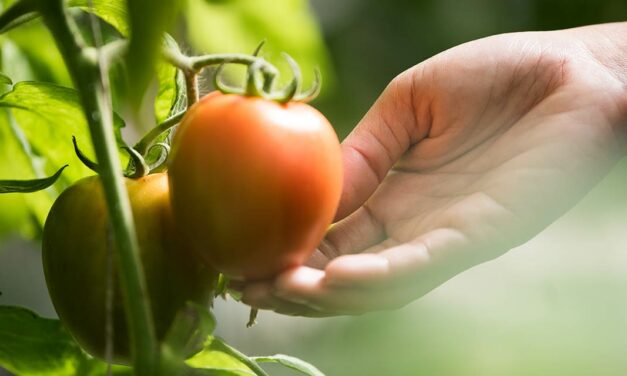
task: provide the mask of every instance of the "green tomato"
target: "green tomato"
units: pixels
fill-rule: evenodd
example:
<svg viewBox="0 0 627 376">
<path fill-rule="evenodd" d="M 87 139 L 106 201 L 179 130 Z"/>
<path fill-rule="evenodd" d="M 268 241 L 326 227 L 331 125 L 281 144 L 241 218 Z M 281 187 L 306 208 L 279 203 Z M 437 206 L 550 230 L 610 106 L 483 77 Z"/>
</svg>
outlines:
<svg viewBox="0 0 627 376">
<path fill-rule="evenodd" d="M 106 312 L 108 277 L 108 265 L 113 265 L 112 333 L 113 359 L 115 363 L 126 364 L 130 362 L 129 338 L 118 274 L 108 255 L 115 255 L 114 245 L 101 185 L 99 177 L 89 177 L 78 182 L 61 194 L 54 204 L 46 220 L 43 237 L 43 262 L 46 281 L 51 298 L 59 317 L 80 345 L 89 353 L 100 358 L 105 358 L 107 325 Z M 198 262 L 193 258 L 184 239 L 177 234 L 171 214 L 167 174 L 154 174 L 135 180 L 126 179 L 126 185 L 133 213 L 151 308 L 157 336 L 162 339 L 172 322 L 177 311 L 188 301 L 207 306 L 211 301 L 217 280 L 217 273 Z"/>
</svg>

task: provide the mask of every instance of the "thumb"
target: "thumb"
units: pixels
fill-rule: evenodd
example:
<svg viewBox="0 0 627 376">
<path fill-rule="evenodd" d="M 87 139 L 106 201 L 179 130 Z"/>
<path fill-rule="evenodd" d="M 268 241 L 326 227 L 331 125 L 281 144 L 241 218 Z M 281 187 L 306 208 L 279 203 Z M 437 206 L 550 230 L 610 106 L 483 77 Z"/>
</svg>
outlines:
<svg viewBox="0 0 627 376">
<path fill-rule="evenodd" d="M 417 89 L 421 86 L 419 80 L 418 66 L 403 73 L 392 80 L 368 112 L 355 128 L 342 143 L 342 152 L 344 176 L 343 191 L 335 220 L 340 220 L 353 212 L 362 205 L 372 194 L 393 166 L 410 147 L 428 134 L 428 124 L 418 124 L 419 117 L 417 112 L 422 106 L 418 105 Z"/>
</svg>

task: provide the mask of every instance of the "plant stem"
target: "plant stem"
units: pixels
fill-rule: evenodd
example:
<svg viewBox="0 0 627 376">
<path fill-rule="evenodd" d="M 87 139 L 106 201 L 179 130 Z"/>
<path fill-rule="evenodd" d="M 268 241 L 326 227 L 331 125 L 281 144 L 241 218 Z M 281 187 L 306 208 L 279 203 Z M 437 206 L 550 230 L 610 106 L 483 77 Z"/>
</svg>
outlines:
<svg viewBox="0 0 627 376">
<path fill-rule="evenodd" d="M 269 376 L 255 361 L 251 359 L 247 356 L 236 349 L 230 346 L 225 342 L 221 341 L 223 346 L 223 350 L 227 350 L 225 352 L 234 357 L 247 366 L 258 376 Z"/>
<path fill-rule="evenodd" d="M 136 143 L 134 149 L 141 154 L 145 155 L 149 148 L 153 143 L 161 134 L 174 126 L 179 123 L 182 119 L 186 112 L 183 111 L 167 119 L 144 135 L 141 140 Z"/>
<path fill-rule="evenodd" d="M 198 84 L 197 73 L 193 71 L 184 71 L 185 82 L 186 86 L 187 98 L 187 110 L 199 100 L 199 95 Z"/>
<path fill-rule="evenodd" d="M 167 47 L 163 52 L 164 58 L 173 65 L 180 69 L 185 73 L 191 71 L 198 73 L 204 68 L 208 66 L 224 64 L 235 64 L 250 65 L 256 62 L 260 62 L 260 71 L 269 76 L 276 76 L 279 72 L 276 67 L 264 59 L 258 56 L 238 53 L 215 54 L 211 54 L 191 57 L 184 55 L 179 51 Z"/>
<path fill-rule="evenodd" d="M 134 368 L 137 375 L 156 375 L 158 360 L 158 347 L 151 314 L 135 230 L 129 199 L 125 187 L 114 135 L 110 99 L 106 90 L 106 76 L 101 74 L 100 68 L 85 53 L 79 39 L 72 29 L 64 9 L 62 0 L 39 0 L 37 3 L 46 25 L 50 30 L 67 66 L 79 95 L 89 127 L 97 159 L 111 223 L 114 235 L 117 266 L 121 281 L 126 313 L 129 325 Z"/>
</svg>

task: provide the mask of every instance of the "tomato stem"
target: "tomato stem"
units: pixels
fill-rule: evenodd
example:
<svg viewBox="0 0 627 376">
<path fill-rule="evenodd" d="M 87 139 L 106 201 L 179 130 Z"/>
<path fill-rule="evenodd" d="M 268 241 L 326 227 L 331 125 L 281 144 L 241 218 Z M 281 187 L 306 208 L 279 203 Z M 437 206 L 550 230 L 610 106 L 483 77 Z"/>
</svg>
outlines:
<svg viewBox="0 0 627 376">
<path fill-rule="evenodd" d="M 46 25 L 51 32 L 77 89 L 87 121 L 95 150 L 115 242 L 116 258 L 124 300 L 124 306 L 129 323 L 134 369 L 137 375 L 153 375 L 157 373 L 159 353 L 146 287 L 142 265 L 139 256 L 139 248 L 129 200 L 124 184 L 114 133 L 110 94 L 108 88 L 108 76 L 101 68 L 102 58 L 98 53 L 96 62 L 88 53 L 79 33 L 66 13 L 63 0 L 38 0 L 36 4 Z"/>
<path fill-rule="evenodd" d="M 184 71 L 185 82 L 186 86 L 187 100 L 187 109 L 191 108 L 199 99 L 198 83 L 197 74 L 195 71 Z"/>
<path fill-rule="evenodd" d="M 140 141 L 135 144 L 134 149 L 142 155 L 146 155 L 147 152 L 156 139 L 162 134 L 178 124 L 186 113 L 186 110 L 179 113 L 170 117 L 156 127 L 152 129 L 142 137 Z"/>
<path fill-rule="evenodd" d="M 129 147 L 125 147 L 121 148 L 128 152 L 130 159 L 129 164 L 126 171 L 124 175 L 129 178 L 135 179 L 143 177 L 147 175 L 150 170 L 144 159 L 142 155 L 134 149 Z"/>
<path fill-rule="evenodd" d="M 226 342 L 222 341 L 223 346 L 223 350 L 228 354 L 232 356 L 237 359 L 248 367 L 258 376 L 269 376 L 255 361 L 251 359 L 247 356 L 234 348 L 228 345 Z"/>
</svg>

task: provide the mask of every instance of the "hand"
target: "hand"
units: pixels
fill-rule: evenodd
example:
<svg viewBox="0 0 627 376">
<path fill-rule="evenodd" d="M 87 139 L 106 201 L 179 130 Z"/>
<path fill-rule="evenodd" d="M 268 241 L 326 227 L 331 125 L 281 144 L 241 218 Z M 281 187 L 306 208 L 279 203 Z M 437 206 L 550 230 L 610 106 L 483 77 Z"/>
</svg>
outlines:
<svg viewBox="0 0 627 376">
<path fill-rule="evenodd" d="M 241 286 L 243 301 L 255 307 L 292 315 L 319 316 L 362 313 L 373 310 L 398 308 L 414 300 L 468 268 L 498 256 L 532 238 L 577 203 L 600 180 L 625 153 L 625 133 L 627 125 L 627 22 L 552 32 L 499 35 L 468 43 L 439 54 L 396 77 L 343 144 L 345 186 L 338 213 L 338 220 L 307 265 L 288 270 L 272 282 L 259 282 Z"/>
</svg>

